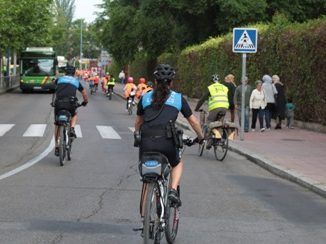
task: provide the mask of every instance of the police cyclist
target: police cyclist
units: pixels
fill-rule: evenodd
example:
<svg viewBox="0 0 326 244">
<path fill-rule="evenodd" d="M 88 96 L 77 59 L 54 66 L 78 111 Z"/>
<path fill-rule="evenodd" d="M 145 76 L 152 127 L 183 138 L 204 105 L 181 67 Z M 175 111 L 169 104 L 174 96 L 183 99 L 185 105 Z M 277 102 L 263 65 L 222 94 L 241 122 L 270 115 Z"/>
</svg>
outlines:
<svg viewBox="0 0 326 244">
<path fill-rule="evenodd" d="M 55 117 L 60 110 L 68 110 L 72 117 L 70 123 L 71 129 L 70 136 L 76 138 L 76 136 L 74 128 L 77 122 L 77 116 L 76 107 L 77 99 L 76 94 L 77 90 L 80 91 L 83 97 L 83 101 L 81 105 L 86 106 L 88 102 L 86 91 L 83 87 L 78 79 L 74 77 L 76 70 L 74 66 L 67 65 L 65 69 L 65 75 L 59 78 L 55 81 L 56 85 L 56 88 L 54 96 L 55 98 L 53 104 L 55 108 Z M 58 135 L 59 131 L 57 125 L 55 125 L 55 133 L 54 131 L 55 139 L 55 155 L 58 156 L 59 154 L 59 149 L 57 143 Z"/>
<path fill-rule="evenodd" d="M 145 152 L 159 152 L 167 157 L 172 167 L 171 178 L 171 184 L 168 197 L 174 203 L 181 205 L 181 203 L 177 189 L 180 182 L 183 170 L 183 162 L 179 155 L 179 151 L 176 147 L 176 144 L 173 138 L 169 137 L 169 128 L 174 124 L 180 111 L 195 131 L 197 135 L 197 141 L 203 142 L 203 135 L 201 131 L 200 125 L 197 119 L 192 113 L 190 106 L 180 93 L 171 90 L 172 85 L 175 74 L 174 68 L 167 64 L 159 64 L 155 71 L 154 76 L 156 81 L 156 85 L 155 89 L 144 94 L 138 103 L 137 116 L 135 122 L 135 133 L 140 133 L 141 137 L 140 148 L 140 155 Z"/>
</svg>

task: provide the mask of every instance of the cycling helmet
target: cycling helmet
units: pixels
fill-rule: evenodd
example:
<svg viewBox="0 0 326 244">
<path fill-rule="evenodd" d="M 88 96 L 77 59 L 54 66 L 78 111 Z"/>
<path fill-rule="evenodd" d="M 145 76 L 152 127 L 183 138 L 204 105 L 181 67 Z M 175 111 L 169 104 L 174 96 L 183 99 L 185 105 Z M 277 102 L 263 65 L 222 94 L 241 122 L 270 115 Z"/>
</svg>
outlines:
<svg viewBox="0 0 326 244">
<path fill-rule="evenodd" d="M 214 82 L 218 82 L 219 80 L 219 75 L 217 74 L 213 74 L 212 77 L 212 81 Z"/>
<path fill-rule="evenodd" d="M 134 81 L 133 77 L 128 77 L 128 83 L 133 83 Z"/>
<path fill-rule="evenodd" d="M 139 84 L 143 84 L 147 82 L 146 81 L 145 78 L 141 77 L 139 80 Z"/>
<path fill-rule="evenodd" d="M 65 74 L 68 75 L 74 76 L 76 71 L 76 68 L 74 66 L 68 65 L 65 67 Z"/>
<path fill-rule="evenodd" d="M 156 81 L 161 82 L 168 82 L 174 79 L 175 75 L 175 71 L 170 65 L 166 64 L 161 64 L 159 65 L 158 65 L 154 73 L 154 78 L 155 76 Z"/>
<path fill-rule="evenodd" d="M 154 83 L 152 81 L 148 81 L 147 84 L 147 86 L 152 87 L 154 86 Z"/>
</svg>

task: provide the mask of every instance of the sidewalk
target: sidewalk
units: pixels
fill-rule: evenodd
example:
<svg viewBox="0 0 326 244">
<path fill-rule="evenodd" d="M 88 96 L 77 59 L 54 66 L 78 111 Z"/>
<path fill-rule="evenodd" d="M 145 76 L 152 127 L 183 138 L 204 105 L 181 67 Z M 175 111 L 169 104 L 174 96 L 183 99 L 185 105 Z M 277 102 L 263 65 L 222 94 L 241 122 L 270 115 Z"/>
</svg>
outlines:
<svg viewBox="0 0 326 244">
<path fill-rule="evenodd" d="M 323 134 L 297 128 L 293 129 L 284 128 L 283 129 L 260 132 L 253 132 L 245 133 L 244 137 L 244 141 L 240 141 L 238 136 L 235 141 L 230 141 L 230 149 L 245 156 L 250 160 L 271 172 L 279 176 L 297 183 L 325 197 L 326 197 L 326 134 Z M 178 119 L 178 124 L 187 129 L 191 129 L 185 118 L 180 113 Z M 117 84 L 114 91 L 118 94 L 122 94 L 122 84 Z M 193 111 L 196 104 L 196 99 L 189 99 L 189 104 Z M 197 117 L 199 117 L 198 113 L 194 112 Z"/>
</svg>

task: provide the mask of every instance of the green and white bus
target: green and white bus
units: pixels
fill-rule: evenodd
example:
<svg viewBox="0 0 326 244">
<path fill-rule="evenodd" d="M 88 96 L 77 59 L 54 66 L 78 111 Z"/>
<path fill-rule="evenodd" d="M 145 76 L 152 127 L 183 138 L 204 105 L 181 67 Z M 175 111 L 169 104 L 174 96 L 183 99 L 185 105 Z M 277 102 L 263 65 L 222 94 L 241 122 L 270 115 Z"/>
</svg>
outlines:
<svg viewBox="0 0 326 244">
<path fill-rule="evenodd" d="M 55 91 L 55 86 L 54 81 L 56 77 L 57 73 L 57 69 L 58 61 L 55 53 L 52 47 L 29 47 L 21 53 L 21 61 L 20 65 L 21 69 L 21 76 L 20 87 L 23 92 L 36 90 L 49 91 Z"/>
</svg>

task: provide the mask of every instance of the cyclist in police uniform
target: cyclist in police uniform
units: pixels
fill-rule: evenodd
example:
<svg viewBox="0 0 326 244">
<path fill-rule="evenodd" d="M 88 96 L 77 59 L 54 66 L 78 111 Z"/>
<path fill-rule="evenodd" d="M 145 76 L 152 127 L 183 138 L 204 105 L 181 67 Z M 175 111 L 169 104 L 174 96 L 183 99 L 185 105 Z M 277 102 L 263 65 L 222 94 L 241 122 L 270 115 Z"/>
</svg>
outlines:
<svg viewBox="0 0 326 244">
<path fill-rule="evenodd" d="M 86 106 L 88 102 L 86 91 L 81 84 L 78 79 L 74 77 L 76 70 L 74 66 L 67 65 L 65 69 L 65 76 L 60 77 L 55 81 L 56 85 L 55 96 L 55 100 L 53 104 L 55 108 L 55 117 L 59 111 L 64 109 L 69 111 L 72 117 L 70 123 L 71 128 L 71 132 L 70 136 L 77 138 L 75 133 L 74 128 L 77 122 L 77 116 L 76 107 L 77 99 L 76 94 L 77 90 L 80 91 L 83 97 L 83 101 L 81 104 L 82 106 Z M 58 127 L 56 124 L 55 129 L 55 155 L 58 156 L 59 154 L 59 149 L 57 143 L 58 132 Z"/>
<path fill-rule="evenodd" d="M 168 131 L 169 125 L 174 124 L 180 111 L 195 131 L 198 137 L 194 140 L 201 143 L 203 140 L 203 135 L 201 131 L 200 125 L 197 119 L 192 113 L 191 109 L 186 101 L 181 94 L 171 90 L 172 85 L 172 81 L 175 75 L 174 69 L 169 64 L 160 64 L 156 69 L 154 73 L 156 84 L 155 89 L 143 95 L 138 104 L 137 115 L 135 123 L 135 133 L 140 133 L 141 137 L 140 148 L 140 155 L 145 152 L 159 152 L 165 155 L 168 159 L 172 167 L 171 178 L 172 178 L 168 198 L 175 203 L 181 205 L 181 203 L 177 189 L 181 179 L 183 168 L 183 163 L 179 155 L 179 151 L 176 147 L 174 140 L 168 136 L 169 132 Z"/>
<path fill-rule="evenodd" d="M 219 118 L 219 114 L 221 113 L 225 114 L 228 108 L 229 108 L 228 93 L 228 88 L 219 82 L 219 75 L 217 74 L 213 74 L 212 76 L 212 80 L 214 83 L 208 86 L 206 91 L 199 101 L 198 102 L 196 106 L 195 111 L 198 112 L 200 108 L 207 99 L 208 101 L 208 111 L 209 113 L 207 119 L 207 125 L 211 122 L 217 121 Z M 210 148 L 210 145 L 207 145 L 207 148 Z"/>
</svg>

